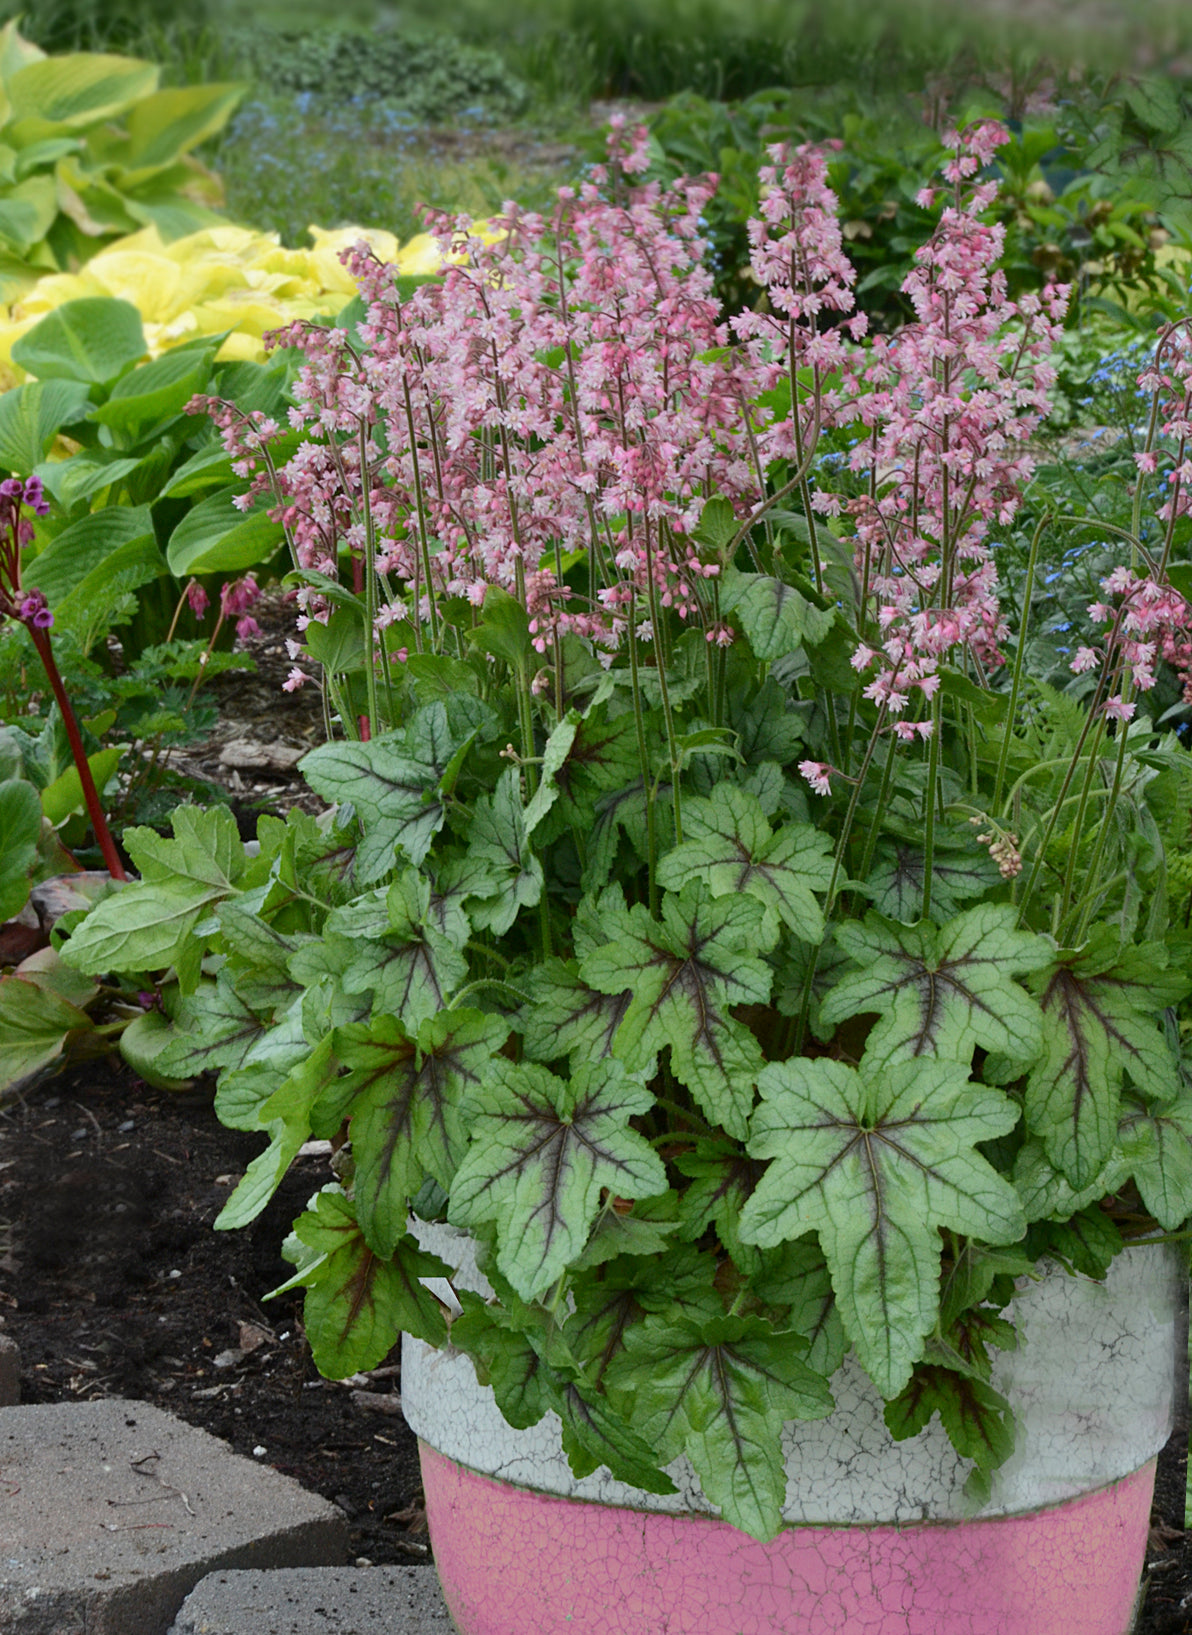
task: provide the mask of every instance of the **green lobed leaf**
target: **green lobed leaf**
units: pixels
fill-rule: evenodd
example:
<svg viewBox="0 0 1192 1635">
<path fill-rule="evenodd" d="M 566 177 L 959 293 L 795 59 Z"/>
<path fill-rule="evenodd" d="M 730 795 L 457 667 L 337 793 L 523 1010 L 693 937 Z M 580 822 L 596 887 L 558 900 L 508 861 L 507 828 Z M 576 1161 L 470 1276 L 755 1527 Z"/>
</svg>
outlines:
<svg viewBox="0 0 1192 1635">
<path fill-rule="evenodd" d="M 903 840 L 879 848 L 874 867 L 861 889 L 871 898 L 876 913 L 905 924 L 915 924 L 922 915 L 925 857 L 922 847 Z M 978 897 L 1000 883 L 1000 870 L 986 851 L 941 849 L 937 840 L 932 873 L 931 907 L 937 922 L 945 921 L 960 913 L 963 901 Z"/>
<path fill-rule="evenodd" d="M 937 1057 L 968 1062 L 976 1046 L 1026 1062 L 1039 1053 L 1043 1025 L 1038 1004 L 1012 977 L 1044 968 L 1054 956 L 1045 939 L 1016 929 L 1017 913 L 1011 906 L 985 904 L 969 910 L 938 928 L 928 922 L 910 928 L 868 914 L 863 924 L 845 922 L 836 929 L 836 941 L 861 969 L 845 975 L 820 1001 L 821 1020 L 830 1025 L 859 1014 L 876 1013 L 878 1018 L 869 1036 L 865 1052 L 871 1064 Z"/>
<path fill-rule="evenodd" d="M 1108 1159 L 1116 1139 L 1121 1085 L 1126 1074 L 1151 1097 L 1175 1096 L 1180 1086 L 1177 1063 L 1155 1014 L 1187 993 L 1190 984 L 1182 974 L 1167 971 L 1167 949 L 1155 943 L 1119 951 L 1115 934 L 1107 927 L 1082 953 L 1061 955 L 1040 980 L 1040 999 L 1044 1020 L 1043 1053 L 1027 1080 L 1025 1111 L 1028 1129 L 1041 1136 L 1049 1158 L 1078 1191 L 1090 1183 Z"/>
<path fill-rule="evenodd" d="M 492 796 L 481 796 L 475 801 L 468 837 L 468 860 L 496 883 L 494 895 L 474 900 L 468 912 L 476 928 L 490 930 L 499 936 L 508 931 L 523 908 L 536 905 L 541 897 L 544 885 L 543 866 L 529 844 L 521 798 L 519 771 L 512 767 L 503 773 Z"/>
<path fill-rule="evenodd" d="M 258 1108 L 256 1127 L 269 1131 L 269 1146 L 254 1158 L 213 1224 L 218 1231 L 240 1228 L 255 1219 L 278 1188 L 302 1145 L 310 1136 L 310 1111 L 322 1088 L 337 1071 L 329 1037 L 312 1051 L 306 1050 L 302 1059 L 292 1064 L 285 1079 Z"/>
<path fill-rule="evenodd" d="M 267 1029 L 268 1024 L 244 1001 L 228 971 L 220 971 L 214 983 L 203 981 L 194 993 L 180 1000 L 174 1020 L 174 1036 L 157 1060 L 160 1070 L 178 1077 L 191 1077 L 201 1073 L 242 1067 L 250 1051 Z"/>
<path fill-rule="evenodd" d="M 495 1057 L 481 1087 L 468 1103 L 471 1143 L 452 1183 L 449 1221 L 462 1227 L 489 1221 L 498 1227 L 497 1267 L 524 1300 L 543 1294 L 582 1252 L 599 1209 L 601 1188 L 630 1199 L 666 1191 L 665 1168 L 643 1137 L 629 1127 L 629 1118 L 649 1111 L 654 1098 L 614 1061 L 581 1065 L 568 1082 L 533 1063 L 516 1064 Z"/>
<path fill-rule="evenodd" d="M 691 1148 L 673 1158 L 674 1167 L 692 1183 L 683 1190 L 681 1202 L 682 1236 L 689 1240 L 699 1239 L 710 1224 L 714 1224 L 721 1243 L 740 1271 L 751 1277 L 762 1268 L 762 1253 L 755 1245 L 743 1243 L 739 1234 L 740 1213 L 764 1172 L 764 1164 L 746 1155 L 736 1143 L 720 1137 L 698 1139 Z"/>
<path fill-rule="evenodd" d="M 730 566 L 723 576 L 720 602 L 723 612 L 736 612 L 756 658 L 771 661 L 795 652 L 806 642 L 815 645 L 826 637 L 834 621 L 834 613 L 819 609 L 792 586 L 770 576 L 740 572 Z"/>
<path fill-rule="evenodd" d="M 370 1248 L 356 1220 L 351 1202 L 339 1193 L 321 1191 L 313 1208 L 297 1218 L 294 1229 L 298 1238 L 321 1257 L 290 1283 L 306 1286 L 303 1321 L 315 1364 L 327 1377 L 342 1378 L 380 1365 L 403 1331 L 440 1347 L 448 1333 L 442 1307 L 420 1279 L 450 1277 L 452 1268 L 419 1246 L 410 1234 L 398 1240 L 389 1256 L 379 1256 Z"/>
<path fill-rule="evenodd" d="M 1017 1193 L 977 1150 L 978 1143 L 1006 1133 L 1017 1123 L 1018 1110 L 1002 1093 L 969 1082 L 962 1064 L 940 1061 L 872 1063 L 867 1056 L 859 1072 L 829 1058 L 797 1058 L 769 1064 L 757 1080 L 762 1102 L 754 1114 L 748 1152 L 773 1161 L 741 1213 L 742 1239 L 769 1248 L 816 1230 L 829 1267 L 841 1318 L 860 1359 L 884 1397 L 895 1396 L 904 1386 L 939 1313 L 940 1225 L 996 1243 L 1013 1243 L 1026 1226 Z"/>
<path fill-rule="evenodd" d="M 982 1380 L 935 1364 L 919 1364 L 902 1392 L 885 1406 L 884 1421 L 896 1441 L 902 1441 L 920 1433 L 937 1413 L 957 1453 L 974 1461 L 979 1470 L 990 1472 L 1006 1461 L 1014 1448 L 1014 1415 L 1007 1399 Z"/>
<path fill-rule="evenodd" d="M 508 1035 L 508 1025 L 498 1017 L 463 1008 L 426 1017 L 413 1036 L 392 1016 L 375 1016 L 370 1023 L 341 1026 L 334 1035 L 335 1056 L 348 1072 L 335 1086 L 351 1120 L 350 1132 L 356 1167 L 355 1195 L 361 1227 L 371 1247 L 384 1256 L 405 1231 L 410 1202 L 428 1172 L 449 1192 L 469 1141 L 462 1108 L 465 1098 L 479 1092 L 491 1062 Z"/>
<path fill-rule="evenodd" d="M 559 792 L 556 780 L 558 772 L 566 760 L 574 743 L 581 720 L 579 713 L 572 708 L 566 712 L 550 735 L 545 746 L 539 774 L 539 785 L 524 811 L 524 832 L 527 837 L 537 828 L 557 798 Z"/>
<path fill-rule="evenodd" d="M 1118 1145 L 1148 1210 L 1167 1231 L 1179 1230 L 1192 1214 L 1192 1100 L 1186 1094 L 1172 1104 L 1146 1104 L 1133 1097 L 1127 1098 L 1118 1130 Z"/>
<path fill-rule="evenodd" d="M 743 788 L 721 782 L 707 799 L 687 800 L 683 810 L 684 841 L 659 861 L 658 884 L 669 890 L 679 891 L 689 880 L 704 880 L 714 898 L 741 893 L 756 898 L 771 916 L 776 916 L 803 940 L 817 945 L 824 936 L 823 912 L 813 892 L 829 890 L 833 873 L 831 838 L 807 824 L 785 824 L 774 833 L 757 798 Z"/>
<path fill-rule="evenodd" d="M 546 1064 L 573 1055 L 577 1062 L 607 1059 L 613 1054 L 613 1041 L 633 997 L 630 989 L 610 996 L 587 985 L 580 977 L 578 962 L 553 957 L 533 969 L 520 984 L 529 997 L 517 1019 L 526 1056 Z"/>
<path fill-rule="evenodd" d="M 767 1001 L 772 974 L 757 952 L 764 944 L 761 904 L 749 896 L 711 900 L 699 886 L 689 886 L 680 894 L 664 895 L 661 923 L 652 919 L 644 906 L 636 905 L 609 925 L 613 940 L 590 951 L 579 965 L 582 979 L 601 993 L 633 996 L 614 1040 L 614 1051 L 630 1070 L 651 1077 L 658 1052 L 669 1044 L 674 1074 L 690 1089 L 704 1111 L 731 1135 L 743 1139 L 762 1060 L 760 1046 L 747 1028 L 730 1014 L 733 1006 Z"/>
<path fill-rule="evenodd" d="M 790 1328 L 808 1342 L 804 1359 L 810 1368 L 830 1379 L 844 1360 L 848 1344 L 834 1296 L 828 1264 L 815 1234 L 761 1252 L 761 1270 L 750 1277 L 750 1289 L 759 1299 L 782 1312 L 781 1326 Z"/>
<path fill-rule="evenodd" d="M 359 923 L 359 910 L 370 913 L 370 904 L 349 905 L 328 917 L 327 931 L 359 939 L 356 954 L 343 973 L 342 982 L 346 993 L 372 993 L 374 1009 L 397 1016 L 412 1031 L 425 1019 L 444 1009 L 468 975 L 467 960 L 455 944 L 430 919 L 430 882 L 407 869 L 385 895 L 386 922 L 381 936 Z"/>
<path fill-rule="evenodd" d="M 610 1395 L 617 1406 L 631 1393 L 632 1408 L 621 1410 L 656 1449 L 663 1464 L 685 1453 L 696 1469 L 704 1491 L 726 1521 L 764 1542 L 781 1529 L 786 1482 L 780 1431 L 785 1420 L 824 1418 L 834 1406 L 827 1382 L 800 1359 L 800 1337 L 776 1329 L 758 1317 L 709 1317 L 701 1322 L 650 1317 L 632 1329 L 608 1371 Z"/>
</svg>

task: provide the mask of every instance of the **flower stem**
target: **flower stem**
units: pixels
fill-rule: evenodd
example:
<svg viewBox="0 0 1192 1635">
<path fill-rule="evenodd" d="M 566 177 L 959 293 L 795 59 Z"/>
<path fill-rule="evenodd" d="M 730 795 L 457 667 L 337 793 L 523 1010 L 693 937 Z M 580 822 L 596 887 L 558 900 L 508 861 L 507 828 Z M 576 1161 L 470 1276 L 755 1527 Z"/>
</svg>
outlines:
<svg viewBox="0 0 1192 1635">
<path fill-rule="evenodd" d="M 77 720 L 53 656 L 50 640 L 46 631 L 27 626 L 31 638 L 41 660 L 63 720 L 88 812 L 106 867 L 113 878 L 124 882 L 128 878 L 109 828 L 89 764 Z"/>
</svg>

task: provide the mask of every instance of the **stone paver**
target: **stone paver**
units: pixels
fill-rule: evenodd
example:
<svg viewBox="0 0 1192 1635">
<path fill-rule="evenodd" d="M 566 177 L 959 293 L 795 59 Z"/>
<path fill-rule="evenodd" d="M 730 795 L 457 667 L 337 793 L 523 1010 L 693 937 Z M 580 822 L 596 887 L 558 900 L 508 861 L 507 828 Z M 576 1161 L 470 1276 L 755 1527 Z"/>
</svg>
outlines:
<svg viewBox="0 0 1192 1635">
<path fill-rule="evenodd" d="M 346 1556 L 347 1523 L 338 1508 L 267 1467 L 233 1453 L 226 1443 L 146 1403 L 109 1398 L 90 1402 L 0 1408 L 0 1629 L 7 1635 L 164 1635 L 187 1593 L 207 1574 L 218 1569 L 339 1564 Z"/>
<path fill-rule="evenodd" d="M 221 1571 L 210 1575 L 187 1597 L 168 1635 L 454 1635 L 455 1627 L 445 1607 L 433 1567 L 381 1567 L 255 1571 Z"/>
</svg>

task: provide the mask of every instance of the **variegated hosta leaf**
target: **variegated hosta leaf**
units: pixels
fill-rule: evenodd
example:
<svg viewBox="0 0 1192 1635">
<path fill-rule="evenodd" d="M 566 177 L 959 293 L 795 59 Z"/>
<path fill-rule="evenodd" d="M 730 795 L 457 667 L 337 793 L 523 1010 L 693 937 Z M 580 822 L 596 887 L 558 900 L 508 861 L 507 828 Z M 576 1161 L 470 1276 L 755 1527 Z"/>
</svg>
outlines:
<svg viewBox="0 0 1192 1635">
<path fill-rule="evenodd" d="M 509 768 L 500 778 L 493 796 L 480 796 L 475 803 L 469 832 L 468 861 L 489 873 L 497 888 L 491 896 L 470 900 L 469 917 L 477 928 L 490 930 L 499 935 L 509 930 L 523 908 L 535 905 L 541 897 L 544 879 L 541 863 L 528 843 L 517 768 Z"/>
<path fill-rule="evenodd" d="M 921 845 L 903 840 L 881 846 L 872 870 L 862 889 L 871 899 L 875 912 L 908 925 L 918 921 L 922 913 L 925 855 Z M 937 838 L 932 875 L 931 909 L 936 922 L 949 920 L 960 912 L 963 901 L 980 896 L 1000 883 L 1001 875 L 996 864 L 983 848 L 977 847 L 970 832 L 969 845 L 961 849 L 942 849 Z"/>
<path fill-rule="evenodd" d="M 834 1405 L 826 1380 L 802 1362 L 800 1337 L 788 1331 L 779 1331 L 759 1317 L 711 1317 L 698 1322 L 663 1317 L 648 1319 L 627 1333 L 624 1348 L 608 1369 L 609 1392 L 616 1406 L 632 1392 L 631 1420 L 665 1464 L 684 1452 L 691 1459 L 706 1495 L 730 1523 L 764 1542 L 779 1532 L 786 1482 L 781 1442 L 781 1426 L 788 1420 L 825 1418 Z"/>
<path fill-rule="evenodd" d="M 386 1256 L 405 1231 L 410 1202 L 428 1172 L 449 1192 L 468 1140 L 461 1110 L 464 1097 L 480 1087 L 485 1070 L 509 1033 L 508 1025 L 497 1017 L 467 1009 L 441 1012 L 422 1021 L 413 1037 L 393 1016 L 377 1016 L 368 1024 L 337 1028 L 333 1044 L 337 1059 L 349 1072 L 335 1084 L 337 1101 L 351 1117 L 350 1135 L 356 1168 L 355 1197 L 362 1231 L 375 1252 Z"/>
<path fill-rule="evenodd" d="M 1184 996 L 1190 984 L 1182 974 L 1166 971 L 1167 951 L 1158 943 L 1120 950 L 1113 932 L 1098 933 L 1083 953 L 1066 955 L 1054 963 L 1039 987 L 1044 1020 L 1044 1052 L 1028 1078 L 1025 1107 L 1027 1128 L 1042 1136 L 1048 1156 L 1079 1191 L 1088 1185 L 1107 1160 L 1116 1139 L 1120 1093 L 1125 1074 L 1150 1097 L 1174 1096 L 1180 1088 L 1178 1065 L 1155 1013 Z"/>
<path fill-rule="evenodd" d="M 644 1138 L 629 1126 L 629 1118 L 649 1112 L 654 1098 L 613 1060 L 580 1066 L 568 1083 L 533 1062 L 517 1064 L 496 1057 L 466 1107 L 472 1142 L 452 1182 L 449 1220 L 462 1227 L 491 1220 L 498 1230 L 497 1266 L 523 1299 L 533 1300 L 546 1291 L 582 1252 L 599 1209 L 601 1189 L 626 1198 L 646 1197 L 667 1190 L 665 1167 Z"/>
<path fill-rule="evenodd" d="M 702 888 L 690 885 L 679 895 L 664 895 L 661 922 L 653 920 L 644 906 L 636 905 L 610 928 L 614 939 L 584 956 L 579 970 L 583 980 L 602 993 L 633 996 L 613 1043 L 615 1053 L 631 1071 L 651 1076 L 658 1051 L 669 1044 L 673 1072 L 691 1091 L 707 1115 L 737 1139 L 744 1138 L 762 1056 L 756 1038 L 730 1014 L 732 1006 L 763 1003 L 769 998 L 771 971 L 758 954 L 765 945 L 762 906 L 749 896 L 711 900 Z"/>
<path fill-rule="evenodd" d="M 396 1243 L 390 1255 L 380 1256 L 369 1246 L 355 1218 L 353 1204 L 341 1194 L 327 1190 L 318 1194 L 315 1208 L 297 1217 L 295 1235 L 318 1256 L 284 1287 L 304 1286 L 306 1290 L 303 1315 L 304 1326 L 316 1366 L 328 1377 L 341 1378 L 379 1365 L 403 1331 L 438 1346 L 446 1340 L 446 1324 L 442 1307 L 420 1279 L 451 1277 L 451 1268 L 407 1235 Z"/>
<path fill-rule="evenodd" d="M 864 1366 L 884 1396 L 895 1396 L 903 1387 L 937 1317 L 941 1247 L 938 1228 L 944 1226 L 1000 1244 L 1020 1239 L 1026 1225 L 1016 1192 L 977 1151 L 977 1144 L 1010 1131 L 1019 1111 L 1003 1093 L 969 1082 L 964 1066 L 950 1061 L 863 1065 L 859 1072 L 831 1059 L 795 1058 L 767 1066 L 757 1084 L 763 1099 L 753 1116 L 749 1153 L 773 1161 L 742 1212 L 740 1230 L 743 1239 L 769 1248 L 814 1230 L 819 1234 L 844 1326 Z"/>
<path fill-rule="evenodd" d="M 823 912 L 813 892 L 828 890 L 833 876 L 832 845 L 829 837 L 808 824 L 785 824 L 774 833 L 757 798 L 738 786 L 720 782 L 707 800 L 689 800 L 683 807 L 684 841 L 658 863 L 658 881 L 665 889 L 679 891 L 689 880 L 705 881 L 713 897 L 737 894 L 752 896 L 803 940 L 818 945 L 824 934 Z"/>
<path fill-rule="evenodd" d="M 1127 1098 L 1118 1132 L 1118 1145 L 1149 1211 L 1165 1229 L 1175 1231 L 1192 1215 L 1192 1100 L 1186 1095 L 1169 1105 L 1145 1105 L 1134 1097 Z"/>
<path fill-rule="evenodd" d="M 1054 955 L 1044 938 L 1016 929 L 1016 911 L 1010 906 L 986 904 L 971 909 L 938 928 L 926 922 L 914 927 L 894 924 L 870 913 L 862 924 L 845 922 L 836 929 L 836 940 L 860 968 L 842 978 L 820 1003 L 820 1020 L 832 1024 L 870 1011 L 878 1016 L 865 1047 L 870 1065 L 933 1057 L 969 1063 L 977 1045 L 1027 1063 L 1038 1054 L 1041 1041 L 1040 1006 L 1012 977 L 1044 968 Z"/>
</svg>

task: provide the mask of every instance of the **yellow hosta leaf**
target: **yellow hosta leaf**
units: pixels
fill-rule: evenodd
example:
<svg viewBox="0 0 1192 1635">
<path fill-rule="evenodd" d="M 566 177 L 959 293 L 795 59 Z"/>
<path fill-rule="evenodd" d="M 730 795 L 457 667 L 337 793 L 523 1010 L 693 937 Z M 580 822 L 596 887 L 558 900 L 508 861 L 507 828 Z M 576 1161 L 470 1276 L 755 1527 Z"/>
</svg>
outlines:
<svg viewBox="0 0 1192 1635">
<path fill-rule="evenodd" d="M 227 337 L 216 353 L 216 362 L 264 362 L 267 355 L 263 340 L 255 335 L 235 331 Z"/>
</svg>

